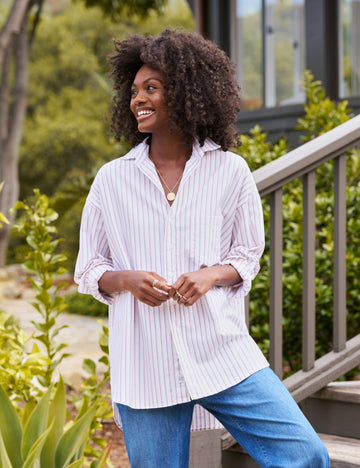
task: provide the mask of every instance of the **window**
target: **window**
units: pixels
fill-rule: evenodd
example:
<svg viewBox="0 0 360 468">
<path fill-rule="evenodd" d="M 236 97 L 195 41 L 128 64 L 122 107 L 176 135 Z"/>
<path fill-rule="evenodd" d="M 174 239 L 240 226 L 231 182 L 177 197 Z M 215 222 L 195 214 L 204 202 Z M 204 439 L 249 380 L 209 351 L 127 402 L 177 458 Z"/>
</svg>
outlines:
<svg viewBox="0 0 360 468">
<path fill-rule="evenodd" d="M 263 107 L 270 107 L 303 102 L 304 98 L 301 83 L 304 74 L 305 64 L 304 0 L 234 0 L 235 19 L 233 41 L 233 56 L 238 68 L 238 78 L 243 90 L 243 108 L 248 110 Z"/>
<path fill-rule="evenodd" d="M 340 76 L 339 85 L 340 86 L 339 93 L 341 98 L 345 98 L 360 95 L 360 0 L 339 0 L 339 63 L 340 67 L 339 78 Z"/>
</svg>

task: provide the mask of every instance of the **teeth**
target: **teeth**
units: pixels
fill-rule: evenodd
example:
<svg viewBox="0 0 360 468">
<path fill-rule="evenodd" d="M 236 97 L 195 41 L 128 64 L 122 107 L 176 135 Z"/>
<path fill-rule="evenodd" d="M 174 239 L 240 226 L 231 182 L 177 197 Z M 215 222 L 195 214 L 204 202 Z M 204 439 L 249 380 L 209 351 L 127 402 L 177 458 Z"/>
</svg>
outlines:
<svg viewBox="0 0 360 468">
<path fill-rule="evenodd" d="M 149 115 L 154 112 L 151 110 L 140 110 L 142 111 L 138 111 L 137 116 L 138 114 L 138 117 L 145 115 Z"/>
</svg>

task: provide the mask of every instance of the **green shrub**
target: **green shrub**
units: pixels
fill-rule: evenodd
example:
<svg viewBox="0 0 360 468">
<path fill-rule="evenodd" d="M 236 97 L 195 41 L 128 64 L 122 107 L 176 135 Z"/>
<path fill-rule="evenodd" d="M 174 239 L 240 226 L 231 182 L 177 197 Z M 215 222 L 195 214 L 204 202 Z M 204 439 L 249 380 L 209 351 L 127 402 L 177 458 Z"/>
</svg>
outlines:
<svg viewBox="0 0 360 468">
<path fill-rule="evenodd" d="M 46 375 L 46 368 L 50 363 L 50 359 L 44 354 L 40 350 L 35 342 L 29 352 L 26 348 L 30 337 L 21 329 L 17 320 L 10 315 L 0 310 L 0 383 L 3 388 L 11 397 L 12 401 L 28 401 L 37 400 L 43 393 L 40 383 Z"/>
<path fill-rule="evenodd" d="M 101 303 L 93 298 L 93 296 L 76 293 L 72 294 L 68 294 L 64 296 L 65 302 L 67 306 L 67 311 L 74 314 L 91 316 L 96 317 L 107 317 L 108 311 L 107 313 L 108 308 L 105 304 Z"/>
<path fill-rule="evenodd" d="M 66 398 L 64 384 L 60 378 L 53 399 L 51 395 L 53 389 L 51 385 L 36 406 L 31 407 L 28 418 L 24 421 L 20 420 L 18 415 L 4 389 L 0 385 L 0 447 L 1 459 L 0 463 L 2 468 L 83 468 L 85 463 L 84 452 L 96 408 L 83 405 L 75 420 L 66 421 Z M 91 468 L 99 468 L 104 467 L 110 450 L 105 449 L 99 459 L 92 462 Z"/>
<path fill-rule="evenodd" d="M 54 253 L 61 239 L 55 239 L 56 230 L 53 224 L 59 215 L 49 205 L 49 200 L 47 196 L 41 194 L 38 189 L 34 189 L 35 199 L 33 204 L 18 201 L 12 210 L 24 210 L 26 214 L 17 221 L 16 229 L 23 234 L 30 249 L 27 253 L 23 265 L 33 276 L 27 277 L 36 293 L 36 300 L 31 303 L 39 313 L 42 320 L 32 322 L 39 333 L 33 337 L 44 345 L 46 353 L 50 363 L 46 366 L 46 372 L 40 383 L 46 387 L 50 385 L 54 370 L 67 355 L 66 353 L 60 354 L 67 345 L 64 343 L 58 344 L 56 338 L 63 327 L 56 327 L 56 320 L 59 314 L 66 309 L 64 298 L 57 293 L 68 283 L 62 282 L 55 286 L 54 279 L 67 271 L 62 264 L 67 259 L 64 255 Z"/>
<path fill-rule="evenodd" d="M 7 385 L 2 389 L 15 400 L 12 389 L 20 387 L 22 391 L 17 399 L 20 403 L 17 407 L 20 413 L 24 412 L 24 420 L 27 420 L 43 400 L 39 400 L 45 390 L 53 385 L 53 373 L 61 361 L 68 355 L 61 351 L 68 344 L 56 342 L 56 338 L 62 328 L 57 326 L 57 318 L 66 308 L 65 298 L 58 293 L 67 284 L 63 282 L 57 283 L 56 278 L 67 271 L 62 267 L 66 257 L 55 253 L 60 240 L 56 238 L 56 230 L 53 224 L 59 215 L 51 208 L 49 198 L 34 189 L 35 199 L 33 204 L 18 202 L 14 208 L 24 210 L 24 214 L 17 223 L 17 229 L 25 236 L 29 249 L 26 255 L 24 266 L 32 275 L 28 279 L 36 293 L 36 300 L 31 303 L 40 314 L 40 321 L 32 321 L 38 332 L 32 338 L 40 342 L 45 354 L 40 353 L 36 343 L 28 354 L 25 349 L 26 337 L 15 321 L 5 317 L 0 328 L 0 343 L 5 343 L 4 349 L 0 353 L 0 358 L 9 350 L 6 357 L 17 363 L 16 369 L 7 368 L 11 363 L 4 358 L 0 363 L 0 372 Z M 100 338 L 100 347 L 104 354 L 99 360 L 105 369 L 103 375 L 98 375 L 96 362 L 85 358 L 83 366 L 90 376 L 83 381 L 81 394 L 72 399 L 79 411 L 78 419 L 83 417 L 85 412 L 90 415 L 86 437 L 82 443 L 81 452 L 86 458 L 85 463 L 82 459 L 70 466 L 77 467 L 89 466 L 88 459 L 105 460 L 103 449 L 106 445 L 106 440 L 95 436 L 95 430 L 102 428 L 102 421 L 112 416 L 110 399 L 102 390 L 109 380 L 108 337 L 108 328 L 103 323 Z M 40 423 L 45 431 L 47 413 L 41 413 Z M 51 461 L 38 467 L 55 467 Z M 26 402 L 24 411 L 20 411 L 22 401 Z M 27 464 L 25 455 L 23 453 L 24 466 L 34 466 Z M 23 374 L 27 377 L 24 384 L 20 378 Z M 37 447 L 41 445 L 41 441 L 33 441 Z M 94 461 L 92 467 L 103 466 Z M 13 381 L 6 376 L 13 376 Z M 16 376 L 12 374 L 17 370 Z M 62 464 L 58 466 L 69 466 Z"/>
</svg>

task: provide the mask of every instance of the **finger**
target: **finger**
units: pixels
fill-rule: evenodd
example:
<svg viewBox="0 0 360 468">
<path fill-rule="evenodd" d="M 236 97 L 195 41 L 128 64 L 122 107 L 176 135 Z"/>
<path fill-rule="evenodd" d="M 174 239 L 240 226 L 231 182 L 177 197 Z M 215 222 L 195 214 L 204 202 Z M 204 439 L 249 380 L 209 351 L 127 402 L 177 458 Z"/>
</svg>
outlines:
<svg viewBox="0 0 360 468">
<path fill-rule="evenodd" d="M 140 302 L 141 301 L 148 305 L 152 307 L 160 306 L 162 304 L 168 299 L 166 297 L 165 301 L 162 297 L 161 299 L 155 298 L 149 295 L 148 296 L 144 296 L 140 298 Z"/>
<path fill-rule="evenodd" d="M 195 295 L 191 297 L 190 297 L 188 301 L 187 300 L 185 304 L 184 304 L 186 307 L 191 306 L 199 299 L 200 299 L 201 295 Z"/>
<path fill-rule="evenodd" d="M 183 276 L 184 275 L 180 276 L 172 286 L 175 290 L 179 291 L 183 286 L 185 281 Z"/>
<path fill-rule="evenodd" d="M 171 289 L 171 285 L 167 283 L 164 283 L 160 281 L 156 280 L 154 280 L 152 287 L 154 289 L 162 291 L 167 294 L 170 290 Z"/>
<path fill-rule="evenodd" d="M 138 300 L 142 301 L 141 302 L 151 307 L 155 307 L 161 305 L 149 299 L 146 298 L 142 298 Z"/>
<path fill-rule="evenodd" d="M 178 291 L 176 291 L 174 298 L 179 304 L 180 304 L 183 298 L 183 295 Z"/>
<path fill-rule="evenodd" d="M 157 301 L 164 302 L 168 300 L 169 298 L 168 294 L 160 292 L 154 291 L 154 293 L 152 292 L 151 291 L 150 296 L 152 300 Z"/>
<path fill-rule="evenodd" d="M 175 291 L 174 287 L 171 287 L 168 293 L 169 298 L 171 298 L 175 300 L 176 294 L 176 289 Z"/>
<path fill-rule="evenodd" d="M 188 302 L 190 298 L 191 297 L 184 294 L 181 294 L 178 290 L 175 295 L 175 300 L 180 304 L 184 304 Z"/>
<path fill-rule="evenodd" d="M 183 295 L 181 299 L 180 298 L 180 302 L 183 304 L 186 304 L 188 301 L 189 303 L 190 297 L 188 297 L 184 295 Z"/>
<path fill-rule="evenodd" d="M 165 292 L 168 293 L 172 286 L 171 284 L 166 281 L 166 280 L 155 273 L 153 273 L 153 277 L 152 284 L 151 283 L 152 288 L 156 288 L 157 289 Z"/>
</svg>

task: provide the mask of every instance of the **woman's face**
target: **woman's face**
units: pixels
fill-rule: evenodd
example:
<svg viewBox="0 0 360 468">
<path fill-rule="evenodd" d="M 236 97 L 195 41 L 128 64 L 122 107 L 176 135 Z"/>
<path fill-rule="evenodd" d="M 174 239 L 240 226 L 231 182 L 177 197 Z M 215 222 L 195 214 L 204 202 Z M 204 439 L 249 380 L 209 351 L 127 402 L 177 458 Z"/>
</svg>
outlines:
<svg viewBox="0 0 360 468">
<path fill-rule="evenodd" d="M 164 133 L 169 134 L 171 125 L 169 116 L 165 101 L 165 92 L 164 85 L 165 81 L 163 73 L 144 64 L 138 71 L 131 88 L 131 95 L 130 108 L 138 123 L 138 130 L 143 133 Z"/>
</svg>

